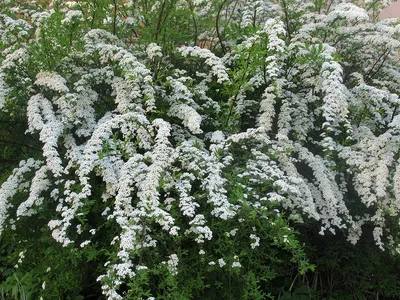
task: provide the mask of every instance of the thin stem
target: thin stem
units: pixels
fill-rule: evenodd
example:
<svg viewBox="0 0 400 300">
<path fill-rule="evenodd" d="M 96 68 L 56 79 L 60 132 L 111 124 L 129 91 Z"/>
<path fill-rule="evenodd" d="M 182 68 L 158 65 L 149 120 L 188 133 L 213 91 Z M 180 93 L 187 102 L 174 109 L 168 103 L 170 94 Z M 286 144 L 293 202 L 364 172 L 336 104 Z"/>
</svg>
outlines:
<svg viewBox="0 0 400 300">
<path fill-rule="evenodd" d="M 92 29 L 94 28 L 94 24 L 96 15 L 96 10 L 97 12 L 96 7 L 97 9 L 96 5 L 96 1 L 93 1 L 93 9 L 94 9 L 91 22 L 90 28 Z"/>
<path fill-rule="evenodd" d="M 393 111 L 391 119 L 390 123 L 391 122 L 392 122 L 396 114 L 397 108 L 397 106 L 396 106 Z"/>
<path fill-rule="evenodd" d="M 382 67 L 386 60 L 386 59 L 390 53 L 390 49 L 388 49 L 382 53 L 376 61 L 372 67 L 369 73 L 368 73 L 366 77 L 367 77 L 366 81 L 369 82 L 373 79 L 373 78 L 379 71 Z M 373 72 L 373 71 L 375 67 L 382 58 L 384 58 L 383 59 L 377 69 Z"/>
<path fill-rule="evenodd" d="M 285 18 L 285 23 L 288 36 L 288 40 L 290 41 L 291 39 L 290 22 L 289 18 L 288 9 L 286 1 L 283 1 L 283 6 L 282 8 L 284 12 Z"/>
<path fill-rule="evenodd" d="M 216 31 L 223 54 L 224 56 L 226 53 L 226 52 L 225 48 L 223 44 L 222 38 L 220 33 L 219 24 L 219 20 L 222 9 L 227 2 L 229 0 L 225 0 L 221 5 L 218 11 L 216 19 Z"/>
<path fill-rule="evenodd" d="M 114 9 L 113 16 L 113 35 L 117 36 L 116 35 L 116 27 L 117 11 L 117 4 L 116 0 L 113 0 Z"/>
<path fill-rule="evenodd" d="M 327 7 L 327 9 L 325 13 L 328 14 L 333 3 L 333 1 L 330 1 Z"/>
<path fill-rule="evenodd" d="M 8 144 L 13 145 L 25 147 L 25 148 L 34 150 L 38 151 L 42 151 L 42 149 L 40 149 L 30 146 L 20 143 L 16 142 L 9 141 L 1 139 L 0 138 L 0 143 Z"/>
<path fill-rule="evenodd" d="M 155 35 L 155 39 L 157 42 L 159 34 L 162 21 L 162 15 L 163 15 L 166 3 L 166 1 L 164 0 L 162 3 L 161 9 L 158 17 L 157 26 Z"/>
<path fill-rule="evenodd" d="M 230 17 L 227 17 L 226 22 L 226 26 L 227 28 L 230 23 L 232 19 L 234 13 L 238 4 L 238 1 L 235 1 L 235 3 L 229 16 Z M 228 14 L 228 11 L 227 12 Z"/>
<path fill-rule="evenodd" d="M 256 7 L 254 7 L 253 16 L 253 24 L 252 25 L 254 29 L 256 26 L 257 11 Z"/>
</svg>

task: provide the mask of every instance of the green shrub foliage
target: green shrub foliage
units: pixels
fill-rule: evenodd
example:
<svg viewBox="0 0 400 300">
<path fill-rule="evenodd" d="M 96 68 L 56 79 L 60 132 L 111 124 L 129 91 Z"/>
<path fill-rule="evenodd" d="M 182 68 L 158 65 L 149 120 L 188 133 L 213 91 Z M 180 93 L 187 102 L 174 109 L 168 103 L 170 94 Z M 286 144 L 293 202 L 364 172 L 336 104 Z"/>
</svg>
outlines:
<svg viewBox="0 0 400 300">
<path fill-rule="evenodd" d="M 388 260 L 392 261 L 392 272 L 398 271 L 400 194 L 399 136 L 400 130 L 399 98 L 400 78 L 398 63 L 400 25 L 396 19 L 377 21 L 378 12 L 391 1 L 360 1 L 262 0 L 148 0 L 14 1 L 0 0 L 0 130 L 2 184 L 0 190 L 0 294 L 2 298 L 59 299 L 282 299 L 338 297 L 344 293 L 353 297 L 400 296 L 396 278 L 388 276 L 384 281 L 387 290 L 379 287 L 383 275 L 352 255 L 365 253 L 361 245 L 367 245 L 378 257 L 373 264 L 378 269 Z M 360 262 L 361 274 L 343 264 L 342 249 L 353 263 Z M 328 251 L 320 253 L 326 243 Z"/>
</svg>

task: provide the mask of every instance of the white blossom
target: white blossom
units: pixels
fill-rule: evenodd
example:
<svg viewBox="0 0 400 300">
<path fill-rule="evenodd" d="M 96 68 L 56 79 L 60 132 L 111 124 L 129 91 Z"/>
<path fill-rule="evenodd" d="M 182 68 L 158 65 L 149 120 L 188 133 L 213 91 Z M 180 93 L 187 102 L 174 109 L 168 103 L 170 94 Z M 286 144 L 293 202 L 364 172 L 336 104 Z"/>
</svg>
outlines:
<svg viewBox="0 0 400 300">
<path fill-rule="evenodd" d="M 167 261 L 168 267 L 171 273 L 171 274 L 176 275 L 178 271 L 177 266 L 178 268 L 179 259 L 177 255 L 176 254 L 172 254 L 169 256 L 169 260 Z"/>
<path fill-rule="evenodd" d="M 221 259 L 218 259 L 218 263 L 220 267 L 222 267 L 226 265 L 226 263 L 223 258 L 219 258 Z"/>
<path fill-rule="evenodd" d="M 254 249 L 260 245 L 260 238 L 254 234 L 252 234 L 251 233 L 250 238 L 253 242 L 250 245 L 252 249 Z"/>
<path fill-rule="evenodd" d="M 218 77 L 217 82 L 222 83 L 230 80 L 227 73 L 227 69 L 224 65 L 221 59 L 219 58 L 209 50 L 195 46 L 196 47 L 182 47 L 178 48 L 178 50 L 182 56 L 186 57 L 188 56 L 197 57 L 205 59 L 205 63 L 211 67 L 211 70 L 214 76 Z"/>
<path fill-rule="evenodd" d="M 156 57 L 162 57 L 161 47 L 154 43 L 151 43 L 147 46 L 146 51 L 150 59 L 152 59 Z"/>
<path fill-rule="evenodd" d="M 232 264 L 232 268 L 241 268 L 241 266 L 242 266 L 240 262 L 233 262 Z"/>
<path fill-rule="evenodd" d="M 41 72 L 36 75 L 36 79 L 35 84 L 41 86 L 45 87 L 58 92 L 61 93 L 66 93 L 70 90 L 69 89 L 66 85 L 66 81 L 63 77 L 56 73 L 52 72 Z"/>
</svg>

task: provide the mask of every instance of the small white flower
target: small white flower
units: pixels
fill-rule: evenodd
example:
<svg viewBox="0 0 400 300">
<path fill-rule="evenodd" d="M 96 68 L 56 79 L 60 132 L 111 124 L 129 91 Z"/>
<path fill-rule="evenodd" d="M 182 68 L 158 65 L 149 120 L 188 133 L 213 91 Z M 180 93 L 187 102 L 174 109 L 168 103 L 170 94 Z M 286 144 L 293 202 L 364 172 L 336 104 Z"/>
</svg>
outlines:
<svg viewBox="0 0 400 300">
<path fill-rule="evenodd" d="M 174 226 L 170 229 L 169 233 L 174 236 L 177 236 L 179 232 L 179 227 L 175 226 Z"/>
<path fill-rule="evenodd" d="M 173 254 L 169 256 L 169 259 L 167 263 L 168 265 L 168 267 L 172 275 L 176 275 L 178 271 L 177 269 L 179 261 L 179 259 L 177 255 L 175 254 Z"/>
<path fill-rule="evenodd" d="M 42 286 L 41 286 L 43 290 L 45 290 L 46 284 L 45 280 L 42 284 Z"/>
<path fill-rule="evenodd" d="M 83 233 L 82 232 L 82 228 L 81 224 L 80 224 L 76 226 L 77 232 L 79 234 Z"/>
<path fill-rule="evenodd" d="M 254 234 L 251 234 L 250 237 L 250 239 L 254 240 L 252 241 L 254 242 L 250 244 L 252 249 L 254 249 L 260 245 L 259 243 L 260 239 L 259 237 Z"/>
<path fill-rule="evenodd" d="M 240 268 L 241 266 L 240 262 L 233 262 L 232 264 L 232 268 L 236 268 L 234 267 Z"/>
<path fill-rule="evenodd" d="M 87 241 L 82 242 L 80 245 L 81 248 L 85 247 L 87 245 L 92 241 L 89 240 L 85 240 Z"/>
<path fill-rule="evenodd" d="M 218 260 L 219 266 L 222 267 L 226 265 L 225 261 L 222 259 L 222 258 Z"/>
<path fill-rule="evenodd" d="M 236 234 L 238 230 L 236 227 L 235 229 L 231 230 L 231 231 L 226 233 L 227 237 L 234 237 Z"/>
<path fill-rule="evenodd" d="M 83 15 L 81 11 L 77 10 L 69 10 L 68 12 L 67 10 L 66 17 L 60 22 L 63 23 L 69 23 L 74 19 L 82 19 Z"/>
<path fill-rule="evenodd" d="M 101 214 L 102 216 L 106 216 L 111 209 L 109 208 L 111 207 L 106 207 L 105 209 Z"/>
<path fill-rule="evenodd" d="M 283 235 L 283 242 L 285 243 L 289 243 L 289 240 L 287 235 Z"/>
<path fill-rule="evenodd" d="M 156 57 L 162 57 L 161 47 L 154 43 L 150 43 L 147 48 L 146 51 L 150 59 L 152 59 Z"/>
</svg>

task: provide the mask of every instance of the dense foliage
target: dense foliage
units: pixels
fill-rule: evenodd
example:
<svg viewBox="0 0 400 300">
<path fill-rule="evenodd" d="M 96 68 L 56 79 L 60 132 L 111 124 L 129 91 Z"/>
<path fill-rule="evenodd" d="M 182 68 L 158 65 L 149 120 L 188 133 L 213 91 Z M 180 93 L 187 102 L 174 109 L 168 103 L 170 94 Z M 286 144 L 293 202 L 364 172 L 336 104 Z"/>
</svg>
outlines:
<svg viewBox="0 0 400 300">
<path fill-rule="evenodd" d="M 2 298 L 58 299 L 279 299 L 400 297 L 400 287 L 396 275 L 400 269 L 400 166 L 399 161 L 400 123 L 399 22 L 395 19 L 378 21 L 378 13 L 389 1 L 257 0 L 153 0 L 14 1 L 0 0 L 0 171 L 0 294 Z"/>
</svg>

